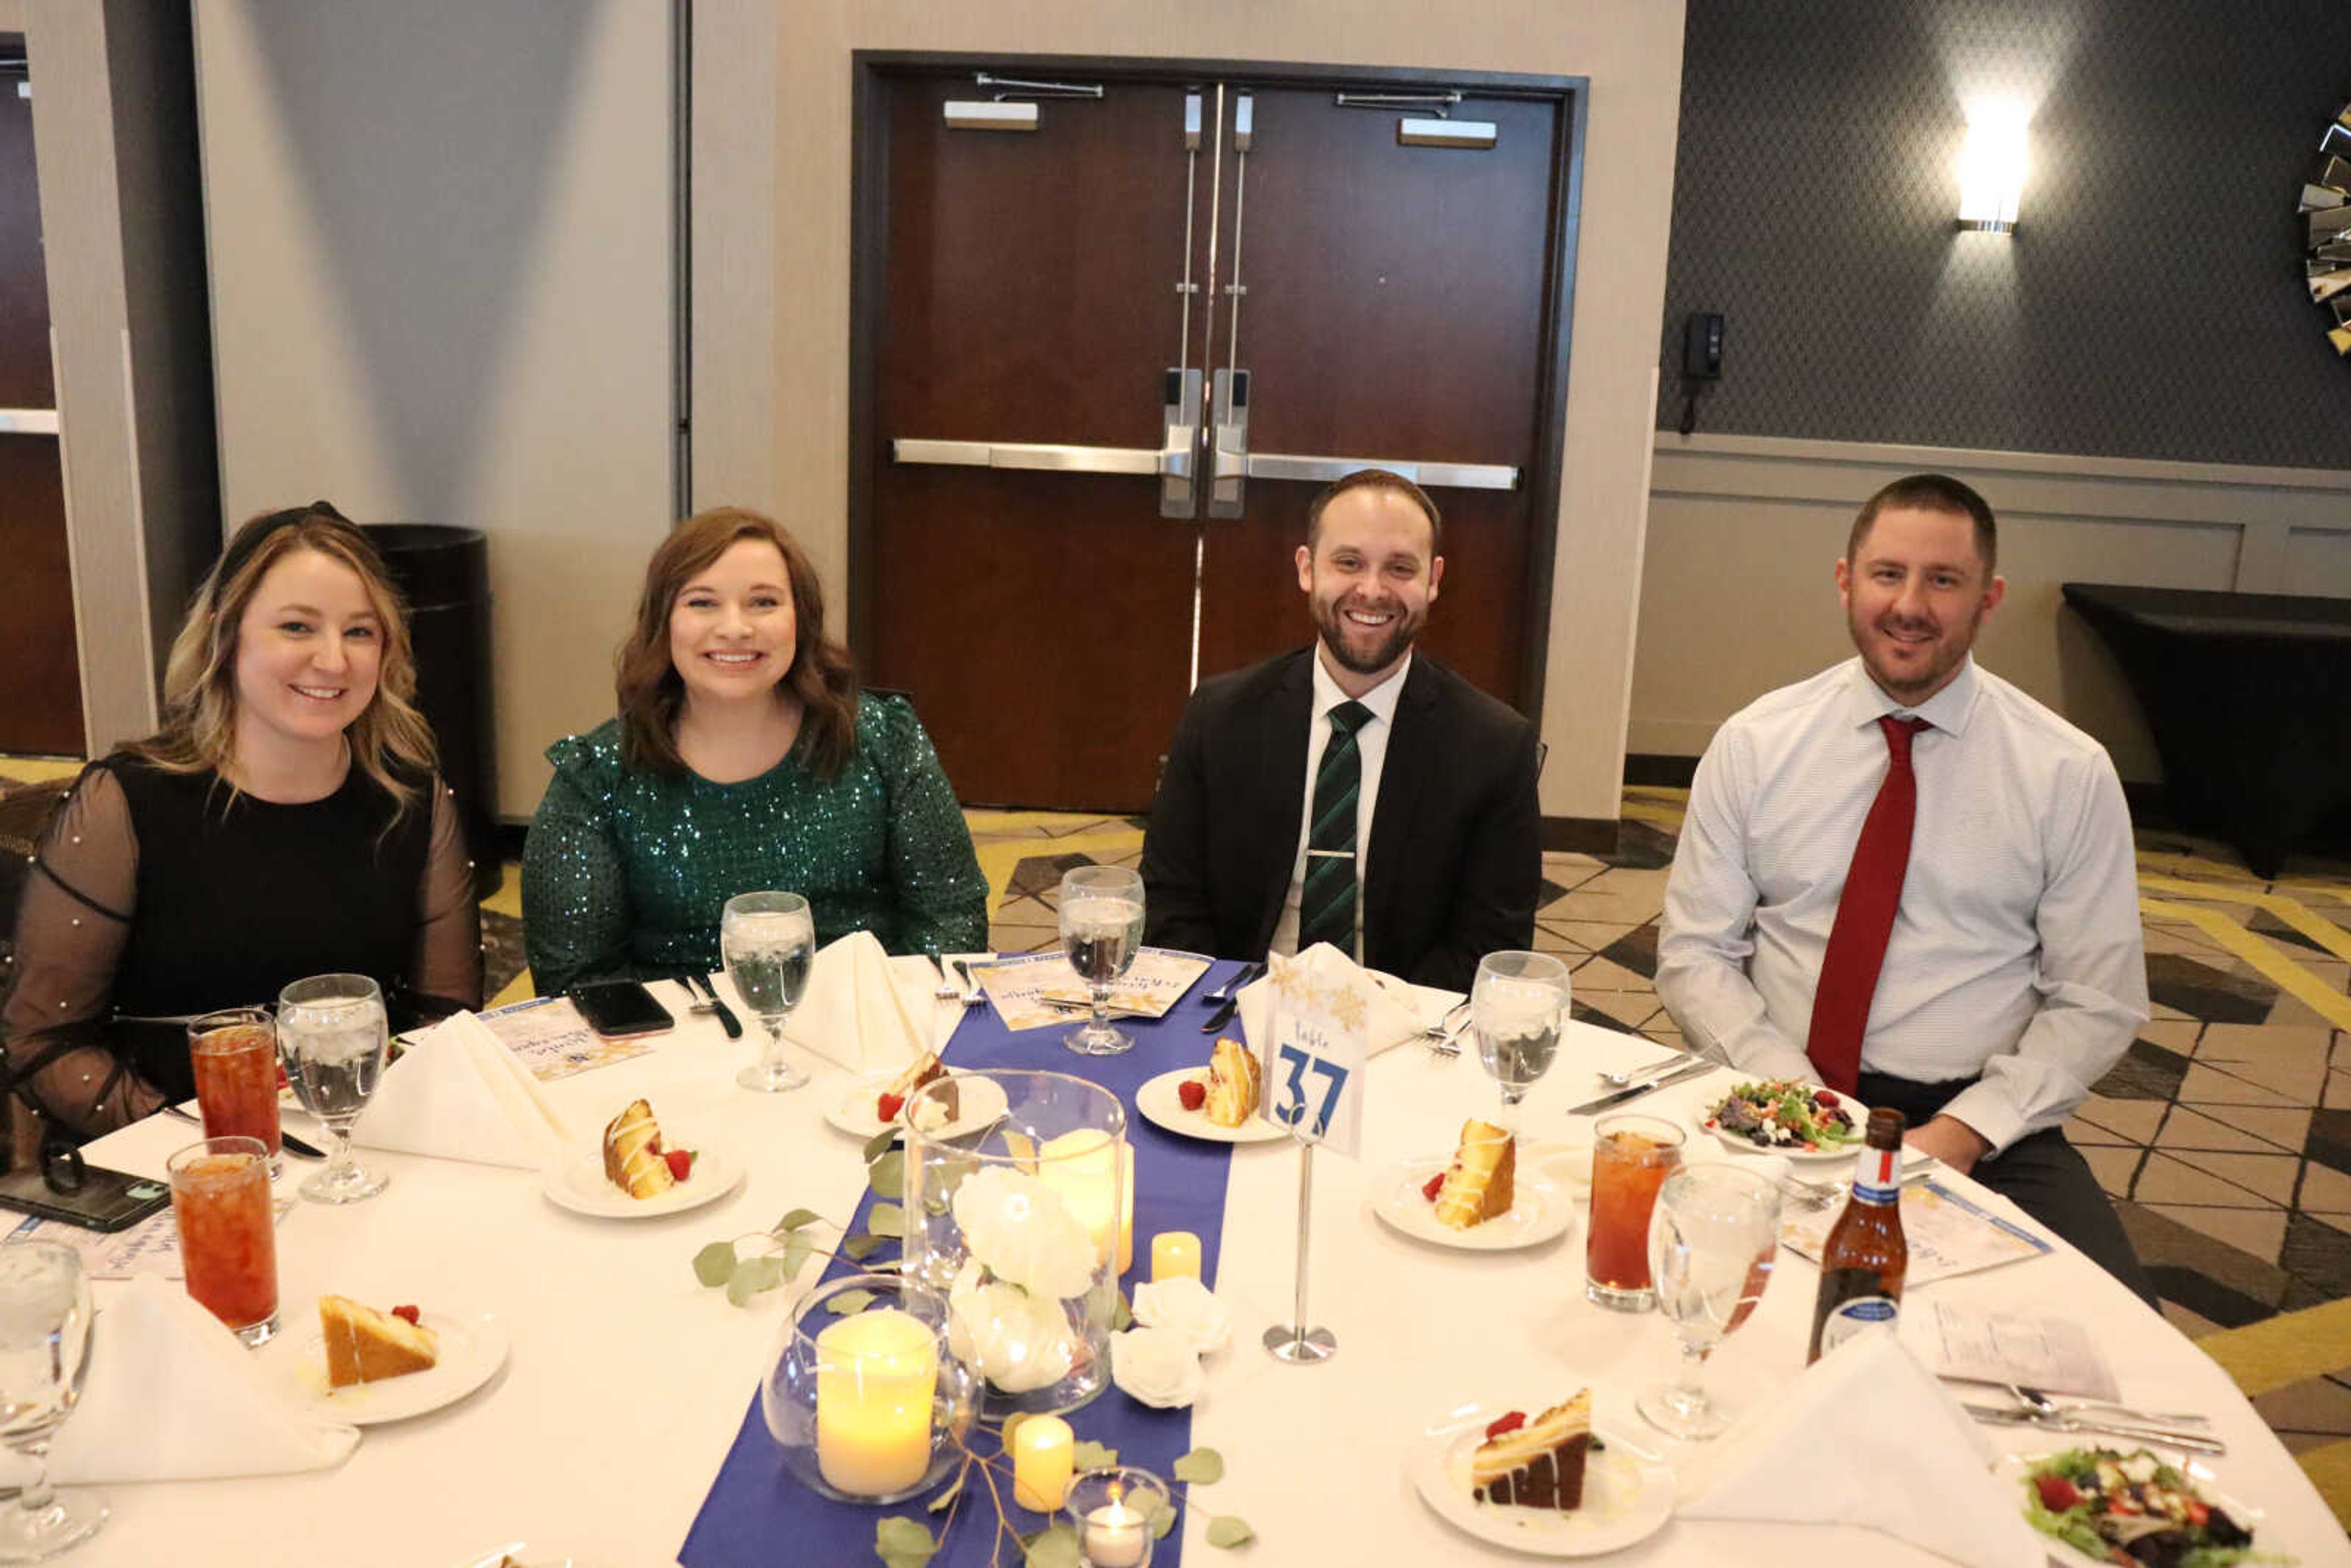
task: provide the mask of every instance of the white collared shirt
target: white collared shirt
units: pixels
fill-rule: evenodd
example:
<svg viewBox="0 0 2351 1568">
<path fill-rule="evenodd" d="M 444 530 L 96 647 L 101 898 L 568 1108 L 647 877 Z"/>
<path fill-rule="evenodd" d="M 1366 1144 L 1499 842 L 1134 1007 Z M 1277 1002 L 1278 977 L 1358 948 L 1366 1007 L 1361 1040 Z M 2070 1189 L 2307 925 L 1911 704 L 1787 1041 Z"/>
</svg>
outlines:
<svg viewBox="0 0 2351 1568">
<path fill-rule="evenodd" d="M 1809 680 L 1766 695 L 1722 726 L 1698 767 L 1664 905 L 1656 988 L 1692 1043 L 1760 1075 L 1814 1079 L 1803 1050 L 1819 971 L 1860 829 L 1887 770 L 1888 747 L 1876 720 L 1889 713 L 1929 722 L 1912 745 L 1918 799 L 1910 860 L 1862 1048 L 1864 1067 L 1924 1082 L 1981 1076 L 1946 1108 L 2001 1149 L 2028 1133 L 2060 1124 L 2127 1047 L 2148 1013 L 2135 850 L 2126 804 L 2105 748 L 2011 685 L 1967 663 L 1949 684 L 1917 709 L 1903 709 L 1870 679 L 1857 656 Z"/>
<path fill-rule="evenodd" d="M 1330 710 L 1350 700 L 1326 668 L 1324 651 L 1318 642 L 1312 655 L 1312 700 L 1305 755 L 1304 792 L 1293 872 L 1269 950 L 1290 956 L 1296 951 L 1315 781 L 1331 733 Z M 1393 674 L 1357 699 L 1373 714 L 1355 733 L 1360 763 L 1356 831 L 1356 959 L 1361 962 L 1363 936 L 1361 913 L 1369 841 L 1387 744 L 1412 655 L 1408 652 Z"/>
</svg>

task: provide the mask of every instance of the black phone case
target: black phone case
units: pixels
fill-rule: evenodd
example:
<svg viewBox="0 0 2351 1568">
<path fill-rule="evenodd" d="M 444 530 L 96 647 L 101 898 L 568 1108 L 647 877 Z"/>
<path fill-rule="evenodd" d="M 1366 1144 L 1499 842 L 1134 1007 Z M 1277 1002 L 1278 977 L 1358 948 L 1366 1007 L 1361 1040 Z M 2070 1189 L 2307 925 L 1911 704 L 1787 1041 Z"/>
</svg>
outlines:
<svg viewBox="0 0 2351 1568">
<path fill-rule="evenodd" d="M 642 983 L 634 981 L 600 981 L 577 986 L 568 994 L 594 1033 L 608 1039 L 632 1038 L 665 1031 L 674 1027 L 674 1017 Z"/>
<path fill-rule="evenodd" d="M 99 1231 L 112 1232 L 122 1230 L 169 1206 L 170 1186 L 161 1180 L 89 1166 L 79 1189 L 62 1192 L 51 1189 L 38 1169 L 19 1170 L 0 1177 L 0 1207 Z"/>
</svg>

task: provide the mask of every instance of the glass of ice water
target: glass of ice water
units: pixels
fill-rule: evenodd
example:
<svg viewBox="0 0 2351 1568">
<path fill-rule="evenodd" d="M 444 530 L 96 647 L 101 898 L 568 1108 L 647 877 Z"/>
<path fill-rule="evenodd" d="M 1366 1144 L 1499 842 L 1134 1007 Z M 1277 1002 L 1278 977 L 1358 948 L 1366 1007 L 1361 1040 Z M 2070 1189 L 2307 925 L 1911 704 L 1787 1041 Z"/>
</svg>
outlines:
<svg viewBox="0 0 2351 1568">
<path fill-rule="evenodd" d="M 334 1205 L 373 1197 L 389 1185 L 390 1175 L 361 1167 L 350 1151 L 350 1129 L 373 1093 L 384 1067 L 388 1040 L 387 1019 L 381 989 L 371 977 L 354 974 L 330 974 L 300 979 L 280 992 L 277 1022 L 278 1042 L 291 1084 L 305 1109 L 319 1119 L 333 1139 L 327 1168 L 302 1183 L 298 1190 L 305 1198 Z"/>
<path fill-rule="evenodd" d="M 1134 1038 L 1109 1022 L 1109 1000 L 1113 984 L 1131 967 L 1140 946 L 1144 919 L 1144 890 L 1139 873 L 1127 868 L 1094 865 L 1074 868 L 1064 874 L 1059 892 L 1060 932 L 1064 950 L 1078 977 L 1091 988 L 1092 1017 L 1065 1035 L 1065 1045 L 1075 1053 L 1097 1056 L 1118 1055 L 1133 1049 Z"/>
<path fill-rule="evenodd" d="M 783 1022 L 806 994 L 815 947 L 812 916 L 806 899 L 794 893 L 765 891 L 739 894 L 726 903 L 720 925 L 723 966 L 745 1006 L 757 1015 L 766 1033 L 758 1060 L 737 1073 L 737 1084 L 765 1093 L 798 1089 L 810 1081 L 808 1073 L 787 1058 L 782 1038 Z"/>
<path fill-rule="evenodd" d="M 1728 1161 L 1679 1167 L 1665 1179 L 1653 1211 L 1648 1242 L 1652 1277 L 1659 1310 L 1677 1330 L 1683 1354 L 1680 1375 L 1637 1396 L 1636 1407 L 1648 1421 L 1675 1437 L 1693 1441 L 1711 1439 L 1728 1429 L 1729 1421 L 1703 1386 L 1704 1366 L 1712 1351 L 1752 1312 L 1767 1285 L 1779 1245 L 1782 1194 L 1776 1181 Z"/>
<path fill-rule="evenodd" d="M 54 1242 L 25 1241 L 0 1246 L 0 1439 L 30 1460 L 33 1473 L 12 1505 L 0 1513 L 0 1563 L 31 1562 L 47 1558 L 83 1542 L 98 1531 L 109 1514 L 103 1500 L 92 1491 L 53 1490 L 46 1479 L 45 1458 L 50 1441 L 78 1400 L 87 1369 L 92 1315 L 90 1290 L 78 1256 L 72 1248 Z"/>
<path fill-rule="evenodd" d="M 1498 1082 L 1506 1112 L 1518 1106 L 1531 1085 L 1550 1069 L 1570 1013 L 1571 988 L 1566 964 L 1552 955 L 1526 951 L 1504 951 L 1489 954 L 1481 960 L 1473 986 L 1471 1020 L 1484 1070 Z"/>
</svg>

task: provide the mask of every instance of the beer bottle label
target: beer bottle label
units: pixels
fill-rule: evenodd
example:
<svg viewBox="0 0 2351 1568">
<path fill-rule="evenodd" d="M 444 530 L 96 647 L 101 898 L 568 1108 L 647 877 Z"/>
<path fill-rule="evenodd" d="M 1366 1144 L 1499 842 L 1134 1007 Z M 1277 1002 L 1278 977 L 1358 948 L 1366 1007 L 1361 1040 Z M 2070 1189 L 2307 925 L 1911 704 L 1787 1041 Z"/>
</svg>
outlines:
<svg viewBox="0 0 2351 1568">
<path fill-rule="evenodd" d="M 1876 1203 L 1892 1203 L 1898 1197 L 1898 1176 L 1901 1151 L 1865 1147 L 1858 1155 L 1852 1196 Z"/>
<path fill-rule="evenodd" d="M 1831 1310 L 1822 1325 L 1820 1335 L 1820 1354 L 1825 1355 L 1852 1337 L 1876 1324 L 1893 1325 L 1896 1319 L 1898 1309 L 1896 1300 L 1883 1295 L 1862 1295 L 1842 1301 Z"/>
</svg>

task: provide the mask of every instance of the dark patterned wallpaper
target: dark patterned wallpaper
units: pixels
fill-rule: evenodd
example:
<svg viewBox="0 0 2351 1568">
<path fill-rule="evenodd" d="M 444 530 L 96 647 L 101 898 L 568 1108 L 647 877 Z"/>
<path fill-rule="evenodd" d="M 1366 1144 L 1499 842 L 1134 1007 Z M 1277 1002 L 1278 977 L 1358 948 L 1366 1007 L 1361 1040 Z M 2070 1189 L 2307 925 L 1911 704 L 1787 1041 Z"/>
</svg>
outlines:
<svg viewBox="0 0 2351 1568">
<path fill-rule="evenodd" d="M 2323 129 L 2351 91 L 2351 4 L 2344 0 L 1689 0 L 1658 425 L 1675 429 L 1683 414 L 1683 321 L 1693 309 L 1726 313 L 1725 376 L 1699 397 L 1700 432 L 2351 469 L 2351 367 L 2335 357 L 2302 286 L 2302 225 L 2293 210 Z M 1954 230 L 1963 101 L 2001 93 L 2035 104 L 2019 232 L 2008 238 Z"/>
</svg>

